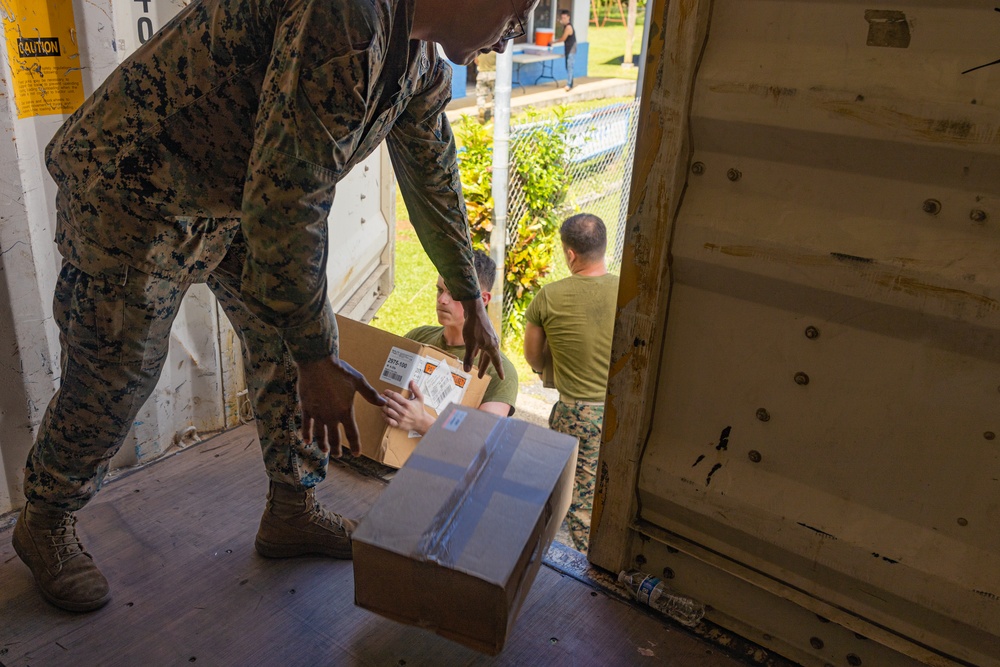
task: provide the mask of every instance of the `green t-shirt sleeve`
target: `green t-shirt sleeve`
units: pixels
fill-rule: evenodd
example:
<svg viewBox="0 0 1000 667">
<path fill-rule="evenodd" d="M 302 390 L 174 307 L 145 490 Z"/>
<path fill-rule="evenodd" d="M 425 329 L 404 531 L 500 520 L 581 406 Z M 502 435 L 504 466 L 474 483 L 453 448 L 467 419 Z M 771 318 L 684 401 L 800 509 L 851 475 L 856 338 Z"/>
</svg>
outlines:
<svg viewBox="0 0 1000 667">
<path fill-rule="evenodd" d="M 543 287 L 536 295 L 529 304 L 525 314 L 526 321 L 538 326 L 543 326 L 543 319 L 545 315 L 545 291 Z"/>
<path fill-rule="evenodd" d="M 499 402 L 514 406 L 517 398 L 519 383 L 516 369 L 506 356 L 501 354 L 505 378 L 501 380 L 496 373 L 496 369 L 491 365 L 486 369 L 491 379 L 483 398 L 482 403 L 493 402 Z"/>
</svg>

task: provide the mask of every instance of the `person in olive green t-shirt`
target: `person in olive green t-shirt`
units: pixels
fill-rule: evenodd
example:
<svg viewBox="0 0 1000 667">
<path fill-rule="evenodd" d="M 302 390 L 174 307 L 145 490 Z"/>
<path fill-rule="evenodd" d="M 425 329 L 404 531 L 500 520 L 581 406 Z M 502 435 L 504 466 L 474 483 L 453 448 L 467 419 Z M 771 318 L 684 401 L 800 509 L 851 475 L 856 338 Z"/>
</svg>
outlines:
<svg viewBox="0 0 1000 667">
<path fill-rule="evenodd" d="M 462 331 L 465 323 L 465 313 L 461 302 L 455 301 L 439 276 L 437 286 L 436 312 L 440 326 L 423 326 L 412 330 L 404 336 L 421 343 L 431 345 L 460 358 L 464 357 L 465 349 Z M 424 409 L 423 396 L 415 382 L 411 382 L 409 387 L 412 397 L 408 399 L 397 392 L 390 390 L 383 392 L 388 404 L 382 407 L 388 425 L 425 434 L 435 419 Z M 506 356 L 500 353 L 505 377 L 500 378 L 495 367 L 491 365 L 485 370 L 491 379 L 478 409 L 505 417 L 513 415 L 518 389 L 518 379 L 516 369 Z M 496 264 L 486 253 L 476 250 L 473 257 L 485 307 L 491 299 L 490 289 L 496 277 Z"/>
<path fill-rule="evenodd" d="M 551 429 L 578 437 L 579 450 L 573 499 L 567 518 L 568 527 L 575 547 L 583 553 L 588 550 L 591 511 L 602 425 L 617 301 L 618 277 L 608 273 L 605 265 L 606 229 L 600 217 L 584 213 L 567 218 L 560 230 L 564 255 L 572 276 L 543 286 L 526 310 L 525 358 L 535 371 L 540 373 L 548 362 L 552 363 L 559 399 L 553 408 L 549 421 Z"/>
</svg>

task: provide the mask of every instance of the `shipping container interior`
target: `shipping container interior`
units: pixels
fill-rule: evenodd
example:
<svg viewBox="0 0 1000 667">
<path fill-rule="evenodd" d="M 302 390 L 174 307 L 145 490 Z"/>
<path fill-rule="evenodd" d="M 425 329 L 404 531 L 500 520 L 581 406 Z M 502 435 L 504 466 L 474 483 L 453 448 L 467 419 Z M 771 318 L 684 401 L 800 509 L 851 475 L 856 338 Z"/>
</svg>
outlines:
<svg viewBox="0 0 1000 667">
<path fill-rule="evenodd" d="M 608 573 L 639 566 L 710 607 L 699 636 L 752 641 L 743 658 L 757 665 L 1000 665 L 1000 204 L 1000 67 L 996 65 L 1000 10 L 979 1 L 866 3 L 850 0 L 666 0 L 650 4 L 640 120 L 589 560 L 543 568 L 510 650 L 491 662 L 434 637 L 393 625 L 352 607 L 350 567 L 308 559 L 285 571 L 252 556 L 249 542 L 265 480 L 247 411 L 238 340 L 207 289 L 192 289 L 172 332 L 170 362 L 114 466 L 159 463 L 117 479 L 87 511 L 94 546 L 125 580 L 108 613 L 83 619 L 47 608 L 9 547 L 11 512 L 22 504 L 20 472 L 43 411 L 59 380 L 58 332 L 52 322 L 51 296 L 60 260 L 53 245 L 54 188 L 42 161 L 44 146 L 66 116 L 20 105 L 23 79 L 9 29 L 0 86 L 0 185 L 0 498 L 1 664 L 128 664 L 156 659 L 221 664 L 313 664 L 317 654 L 345 664 L 605 664 L 725 665 L 733 659 L 606 594 Z M 330 297 L 338 311 L 365 321 L 392 290 L 395 185 L 385 149 L 377 151 L 341 182 L 331 220 Z M 68 97 L 90 94 L 114 67 L 185 4 L 182 0 L 23 0 L 14 6 L 53 8 L 52 28 L 73 29 L 80 66 L 63 71 Z M 360 513 L 370 505 L 382 483 L 337 468 L 327 498 Z M 223 512 L 207 511 L 203 490 Z"/>
<path fill-rule="evenodd" d="M 52 321 L 51 299 L 60 260 L 53 243 L 55 188 L 43 165 L 44 147 L 70 112 L 120 63 L 186 4 L 179 0 L 98 0 L 94 2 L 18 0 L 2 8 L 8 46 L 16 42 L 18 29 L 60 30 L 71 67 L 44 72 L 58 79 L 65 98 L 53 109 L 51 95 L 29 108 L 30 68 L 22 67 L 16 50 L 7 49 L 0 84 L 0 130 L 9 141 L 0 142 L 0 216 L 0 346 L 5 352 L 0 382 L 0 538 L 0 665 L 63 664 L 424 664 L 627 663 L 675 658 L 703 667 L 729 667 L 738 663 L 663 620 L 551 565 L 542 568 L 503 655 L 493 660 L 427 632 L 384 620 L 355 606 L 351 563 L 312 558 L 275 563 L 256 556 L 252 544 L 266 485 L 244 385 L 239 341 L 207 288 L 197 285 L 188 293 L 171 333 L 170 356 L 158 387 L 135 423 L 102 493 L 80 513 L 82 538 L 111 578 L 115 599 L 98 613 L 79 615 L 53 609 L 39 595 L 27 569 L 14 554 L 10 538 L 17 509 L 24 503 L 20 474 L 43 411 L 59 382 L 58 332 Z M 329 297 L 337 312 L 365 322 L 392 290 L 395 186 L 387 153 L 381 148 L 341 181 L 330 221 Z M 326 504 L 350 516 L 363 516 L 386 482 L 336 464 L 320 493 Z"/>
</svg>

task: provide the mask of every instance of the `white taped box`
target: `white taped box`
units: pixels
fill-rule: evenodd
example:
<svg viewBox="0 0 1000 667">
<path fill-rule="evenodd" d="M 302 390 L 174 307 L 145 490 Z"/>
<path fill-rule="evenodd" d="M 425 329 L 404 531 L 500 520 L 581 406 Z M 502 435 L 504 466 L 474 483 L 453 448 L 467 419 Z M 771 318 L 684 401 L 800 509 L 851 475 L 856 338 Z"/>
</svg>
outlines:
<svg viewBox="0 0 1000 667">
<path fill-rule="evenodd" d="M 453 405 L 446 408 L 353 534 L 355 604 L 392 619 L 424 628 L 493 656 L 501 650 L 547 550 L 569 508 L 576 466 L 577 439 L 509 418 Z"/>
<path fill-rule="evenodd" d="M 471 373 L 464 373 L 461 360 L 432 346 L 422 344 L 338 315 L 339 343 L 339 357 L 357 369 L 380 393 L 389 388 L 409 397 L 408 382 L 413 379 L 426 395 L 425 411 L 437 418 L 438 408 L 454 402 L 473 407 L 479 406 L 490 381 L 490 375 L 478 378 L 478 370 L 474 368 Z M 388 426 L 380 409 L 357 396 L 354 403 L 363 455 L 397 469 L 404 463 L 419 441 L 419 435 Z M 450 375 L 450 388 L 441 363 Z"/>
</svg>

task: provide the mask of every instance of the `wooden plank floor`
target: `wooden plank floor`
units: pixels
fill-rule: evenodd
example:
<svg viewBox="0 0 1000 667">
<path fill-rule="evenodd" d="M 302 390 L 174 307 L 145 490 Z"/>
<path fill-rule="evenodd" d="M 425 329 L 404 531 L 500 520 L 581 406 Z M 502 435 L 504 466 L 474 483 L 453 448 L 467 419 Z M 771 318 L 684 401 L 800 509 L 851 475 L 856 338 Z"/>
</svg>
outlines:
<svg viewBox="0 0 1000 667">
<path fill-rule="evenodd" d="M 109 483 L 95 501 L 79 513 L 79 527 L 85 543 L 111 581 L 114 597 L 106 608 L 90 614 L 72 614 L 52 608 L 38 596 L 28 571 L 12 551 L 10 525 L 0 532 L 0 666 L 99 665 L 241 665 L 377 665 L 414 667 L 420 665 L 659 665 L 729 667 L 739 664 L 690 636 L 616 598 L 547 567 L 542 567 L 504 652 L 492 659 L 424 631 L 395 623 L 353 606 L 353 572 L 349 562 L 312 558 L 272 561 L 256 556 L 252 546 L 267 486 L 254 430 L 244 426 Z M 338 464 L 318 492 L 327 505 L 350 516 L 363 516 L 385 484 Z"/>
</svg>

